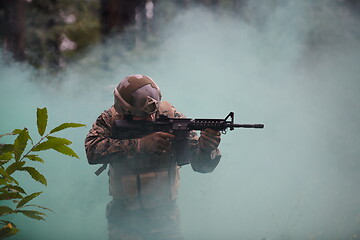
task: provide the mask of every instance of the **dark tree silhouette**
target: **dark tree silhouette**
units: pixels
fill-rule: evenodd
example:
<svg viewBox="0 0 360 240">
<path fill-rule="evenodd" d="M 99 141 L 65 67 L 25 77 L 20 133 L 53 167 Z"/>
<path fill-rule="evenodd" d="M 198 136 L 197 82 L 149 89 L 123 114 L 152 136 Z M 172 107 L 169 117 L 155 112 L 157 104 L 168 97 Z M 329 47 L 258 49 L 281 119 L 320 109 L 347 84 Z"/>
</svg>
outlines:
<svg viewBox="0 0 360 240">
<path fill-rule="evenodd" d="M 0 23 L 2 35 L 3 42 L 5 50 L 11 53 L 16 60 L 21 61 L 25 60 L 25 53 L 24 55 L 25 43 L 25 0 L 0 0 L 0 13 L 1 23 Z"/>
<path fill-rule="evenodd" d="M 134 0 L 130 1 L 122 0 L 101 0 L 100 14 L 101 28 L 101 32 L 103 40 L 110 36 L 124 32 L 129 26 L 133 26 L 135 23 L 135 19 L 136 13 L 138 8 L 144 8 L 145 6 L 146 0 Z M 125 41 L 128 45 L 129 48 L 133 47 L 135 40 L 135 31 L 131 31 L 129 28 Z"/>
</svg>

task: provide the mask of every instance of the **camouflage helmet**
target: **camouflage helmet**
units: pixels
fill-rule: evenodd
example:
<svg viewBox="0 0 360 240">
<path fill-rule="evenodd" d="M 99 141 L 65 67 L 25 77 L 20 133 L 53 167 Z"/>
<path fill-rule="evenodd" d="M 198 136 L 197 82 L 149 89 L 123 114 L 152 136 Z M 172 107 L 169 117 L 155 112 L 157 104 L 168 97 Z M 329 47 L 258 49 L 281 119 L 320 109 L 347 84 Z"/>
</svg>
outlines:
<svg viewBox="0 0 360 240">
<path fill-rule="evenodd" d="M 114 90 L 114 107 L 117 112 L 121 115 L 131 115 L 143 117 L 151 114 L 157 112 L 161 98 L 161 93 L 159 88 L 156 84 L 150 77 L 143 75 L 130 75 L 125 77 Z"/>
</svg>

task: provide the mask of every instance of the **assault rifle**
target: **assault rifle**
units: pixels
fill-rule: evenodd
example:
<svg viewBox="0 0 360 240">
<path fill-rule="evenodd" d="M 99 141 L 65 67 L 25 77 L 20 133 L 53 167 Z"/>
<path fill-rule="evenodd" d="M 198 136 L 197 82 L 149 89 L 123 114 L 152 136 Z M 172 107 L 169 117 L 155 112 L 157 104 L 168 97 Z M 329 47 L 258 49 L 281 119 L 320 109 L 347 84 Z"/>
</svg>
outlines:
<svg viewBox="0 0 360 240">
<path fill-rule="evenodd" d="M 174 148 L 174 158 L 179 166 L 189 164 L 190 157 L 188 149 L 188 143 L 190 131 L 195 130 L 204 130 L 208 128 L 214 129 L 220 131 L 224 134 L 226 133 L 227 129 L 233 130 L 236 128 L 264 128 L 264 124 L 234 124 L 234 113 L 230 112 L 225 119 L 201 119 L 179 118 L 170 118 L 160 114 L 160 117 L 153 122 L 138 120 L 116 120 L 112 132 L 112 136 L 117 139 L 128 139 L 139 138 L 155 132 L 168 132 L 175 135 L 175 139 L 172 140 L 172 144 Z M 94 173 L 98 175 L 106 169 L 107 164 L 104 164 Z"/>
<path fill-rule="evenodd" d="M 187 133 L 192 130 L 204 130 L 208 128 L 214 129 L 220 131 L 224 134 L 226 133 L 227 129 L 233 130 L 236 128 L 264 128 L 264 124 L 234 124 L 234 113 L 230 112 L 225 119 L 201 119 L 179 118 L 170 118 L 164 115 L 162 115 L 153 122 L 142 120 L 115 120 L 115 127 L 113 130 L 113 136 L 118 139 L 126 139 L 148 135 L 148 134 L 161 131 L 162 132 L 167 132 L 171 133 L 175 135 L 175 140 L 179 140 L 183 138 L 183 133 Z M 230 121 L 227 120 L 230 118 Z"/>
<path fill-rule="evenodd" d="M 119 139 L 124 139 L 139 138 L 155 132 L 167 132 L 175 135 L 175 139 L 172 139 L 175 150 L 175 157 L 178 165 L 183 165 L 189 163 L 187 155 L 186 150 L 187 149 L 190 131 L 195 130 L 204 130 L 208 128 L 214 129 L 220 131 L 224 134 L 226 133 L 227 129 L 233 130 L 236 128 L 264 128 L 264 124 L 234 124 L 234 113 L 230 112 L 225 119 L 201 119 L 179 118 L 170 118 L 164 115 L 162 115 L 153 122 L 142 120 L 115 120 L 115 125 L 113 129 L 113 137 Z M 179 159 L 185 159 L 182 161 Z"/>
</svg>

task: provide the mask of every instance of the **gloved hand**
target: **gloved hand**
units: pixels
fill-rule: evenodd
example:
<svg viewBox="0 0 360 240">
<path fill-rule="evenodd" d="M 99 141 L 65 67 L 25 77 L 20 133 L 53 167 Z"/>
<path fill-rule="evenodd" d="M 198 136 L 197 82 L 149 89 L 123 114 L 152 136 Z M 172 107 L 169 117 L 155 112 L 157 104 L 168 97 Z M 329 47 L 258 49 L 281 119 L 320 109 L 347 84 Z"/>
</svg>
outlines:
<svg viewBox="0 0 360 240">
<path fill-rule="evenodd" d="M 170 144 L 170 140 L 174 139 L 175 137 L 174 135 L 169 133 L 163 132 L 157 132 L 150 134 L 141 138 L 140 141 L 140 152 L 143 153 L 163 153 Z"/>
<path fill-rule="evenodd" d="M 222 134 L 218 131 L 213 129 L 206 128 L 208 129 L 206 129 L 200 133 L 201 135 L 198 141 L 199 148 L 202 152 L 209 153 L 214 150 L 219 146 L 221 139 L 220 135 Z"/>
</svg>

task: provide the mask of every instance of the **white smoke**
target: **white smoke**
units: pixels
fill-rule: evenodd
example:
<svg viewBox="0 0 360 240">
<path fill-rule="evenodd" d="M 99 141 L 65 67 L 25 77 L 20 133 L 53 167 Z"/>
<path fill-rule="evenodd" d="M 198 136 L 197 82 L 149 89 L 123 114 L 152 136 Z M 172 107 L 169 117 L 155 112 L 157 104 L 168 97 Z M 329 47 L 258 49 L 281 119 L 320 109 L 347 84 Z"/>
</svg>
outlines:
<svg viewBox="0 0 360 240">
<path fill-rule="evenodd" d="M 50 159 L 42 169 L 50 182 L 41 203 L 56 211 L 43 223 L 28 221 L 19 217 L 21 232 L 15 239 L 49 239 L 106 239 L 105 205 L 108 201 L 106 173 L 97 178 L 93 173 L 97 168 L 87 164 L 83 146 L 85 135 L 98 115 L 113 103 L 112 90 L 119 80 L 129 74 L 138 73 L 151 76 L 161 88 L 164 99 L 169 100 L 181 112 L 192 118 L 223 118 L 231 111 L 235 111 L 235 121 L 239 123 L 265 123 L 264 130 L 245 129 L 232 131 L 222 137 L 221 150 L 223 156 L 219 166 L 213 173 L 204 175 L 193 172 L 188 165 L 181 170 L 181 187 L 178 201 L 182 216 L 183 231 L 186 239 L 350 239 L 359 232 L 360 194 L 358 186 L 359 152 L 359 76 L 360 48 L 359 19 L 340 1 L 304 1 L 249 1 L 238 15 L 223 11 L 211 11 L 201 7 L 180 11 L 172 21 L 158 23 L 158 33 L 164 42 L 152 48 L 139 48 L 132 52 L 125 51 L 116 41 L 96 47 L 78 63 L 71 65 L 55 84 L 40 85 L 32 71 L 21 65 L 3 66 L 1 72 L 1 133 L 26 126 L 34 127 L 36 107 L 46 106 L 54 125 L 66 121 L 86 123 L 88 128 L 69 132 L 81 160 Z"/>
</svg>

